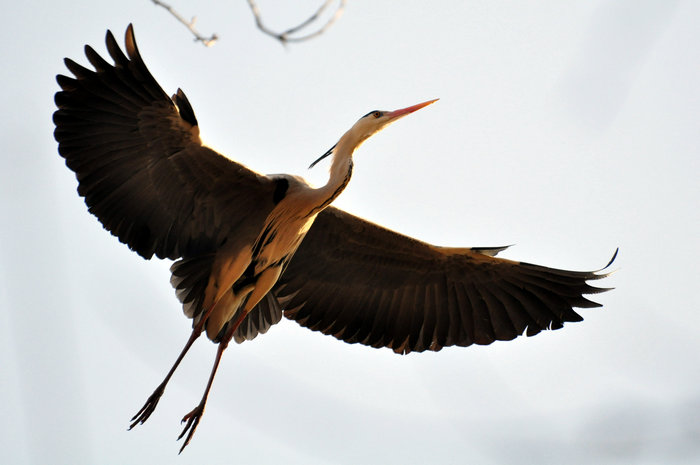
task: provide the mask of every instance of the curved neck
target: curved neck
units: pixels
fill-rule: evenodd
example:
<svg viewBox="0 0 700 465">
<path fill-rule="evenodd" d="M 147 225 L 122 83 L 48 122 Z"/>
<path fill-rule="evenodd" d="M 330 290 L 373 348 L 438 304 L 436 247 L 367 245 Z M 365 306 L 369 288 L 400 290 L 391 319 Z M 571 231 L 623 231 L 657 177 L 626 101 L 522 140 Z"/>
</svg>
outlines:
<svg viewBox="0 0 700 465">
<path fill-rule="evenodd" d="M 329 179 L 326 185 L 314 190 L 314 196 L 317 199 L 316 206 L 312 209 L 311 214 L 317 214 L 328 206 L 336 198 L 340 195 L 350 181 L 352 175 L 353 165 L 352 154 L 360 144 L 353 140 L 347 132 L 338 142 L 333 150 Z"/>
</svg>

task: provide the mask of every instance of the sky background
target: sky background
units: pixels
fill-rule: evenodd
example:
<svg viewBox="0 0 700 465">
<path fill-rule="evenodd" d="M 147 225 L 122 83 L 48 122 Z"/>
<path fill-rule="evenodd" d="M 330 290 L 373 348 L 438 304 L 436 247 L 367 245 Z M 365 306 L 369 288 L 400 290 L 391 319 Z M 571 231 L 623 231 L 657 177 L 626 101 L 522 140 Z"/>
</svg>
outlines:
<svg viewBox="0 0 700 465">
<path fill-rule="evenodd" d="M 612 464 L 700 463 L 700 299 L 696 290 L 700 279 L 700 28 L 700 1 L 571 1 L 567 2 L 475 1 L 349 1 L 344 16 L 322 37 L 286 48 L 257 31 L 245 1 L 171 2 L 184 16 L 197 15 L 199 31 L 221 36 L 213 49 L 197 44 L 178 22 L 147 0 L 75 2 L 26 1 L 7 4 L 0 43 L 2 98 L 0 127 L 0 451 L 7 464 L 225 464 L 477 463 Z M 600 268 L 620 246 L 615 274 L 600 284 L 617 288 L 596 298 L 605 307 L 580 311 L 586 321 L 532 338 L 399 357 L 391 352 L 343 343 L 285 320 L 252 342 L 228 347 L 194 441 L 178 458 L 180 418 L 200 401 L 216 348 L 201 338 L 181 365 L 150 421 L 128 432 L 128 421 L 164 376 L 189 334 L 190 327 L 169 285 L 168 262 L 144 261 L 104 230 L 77 195 L 75 178 L 58 155 L 51 120 L 56 73 L 66 73 L 62 60 L 66 55 L 84 64 L 83 45 L 87 42 L 104 55 L 104 30 L 112 28 L 121 45 L 126 24 L 133 22 L 143 59 L 168 94 L 182 86 L 192 103 L 206 144 L 260 172 L 300 174 L 323 184 L 327 163 L 307 172 L 307 165 L 327 150 L 358 118 L 373 109 L 391 110 L 439 97 L 440 101 L 375 135 L 355 155 L 354 179 L 335 205 L 386 226 L 439 245 L 488 246 L 515 244 L 503 257 L 582 271 Z M 321 1 L 277 2 L 259 1 L 267 25 L 281 29 L 303 21 Z"/>
</svg>

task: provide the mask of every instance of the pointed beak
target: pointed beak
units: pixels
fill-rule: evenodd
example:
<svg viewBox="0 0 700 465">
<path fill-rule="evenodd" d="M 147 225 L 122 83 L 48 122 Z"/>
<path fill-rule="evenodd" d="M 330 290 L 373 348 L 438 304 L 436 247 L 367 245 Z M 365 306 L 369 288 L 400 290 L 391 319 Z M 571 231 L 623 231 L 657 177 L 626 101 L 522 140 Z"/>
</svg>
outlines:
<svg viewBox="0 0 700 465">
<path fill-rule="evenodd" d="M 406 108 L 400 109 L 390 112 L 386 114 L 390 119 L 390 121 L 393 121 L 404 116 L 414 112 L 431 104 L 435 102 L 440 99 L 434 99 L 428 101 L 411 106 Z"/>
</svg>

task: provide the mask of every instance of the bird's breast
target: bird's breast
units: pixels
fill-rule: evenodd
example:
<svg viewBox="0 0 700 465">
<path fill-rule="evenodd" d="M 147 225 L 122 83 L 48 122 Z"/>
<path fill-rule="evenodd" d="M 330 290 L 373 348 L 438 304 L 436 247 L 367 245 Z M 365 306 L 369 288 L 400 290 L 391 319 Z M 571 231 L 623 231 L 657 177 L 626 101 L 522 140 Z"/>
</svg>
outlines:
<svg viewBox="0 0 700 465">
<path fill-rule="evenodd" d="M 304 218 L 297 217 L 287 218 L 286 220 L 278 219 L 268 223 L 259 237 L 254 248 L 254 255 L 253 259 L 255 263 L 256 274 L 262 271 L 266 268 L 276 266 L 282 266 L 289 261 L 298 248 L 315 220 L 316 215 Z"/>
</svg>

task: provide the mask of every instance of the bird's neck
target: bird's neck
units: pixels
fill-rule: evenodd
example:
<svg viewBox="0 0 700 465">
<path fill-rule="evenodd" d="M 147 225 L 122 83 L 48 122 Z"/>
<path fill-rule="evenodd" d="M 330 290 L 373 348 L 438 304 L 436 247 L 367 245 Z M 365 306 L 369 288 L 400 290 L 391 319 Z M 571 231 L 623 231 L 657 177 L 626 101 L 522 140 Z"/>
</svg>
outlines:
<svg viewBox="0 0 700 465">
<path fill-rule="evenodd" d="M 352 175 L 353 165 L 352 154 L 359 145 L 356 141 L 353 141 L 346 133 L 338 142 L 333 150 L 329 179 L 326 185 L 314 190 L 315 196 L 317 199 L 316 206 L 311 213 L 317 214 L 328 206 L 336 198 L 340 195 L 350 181 Z"/>
</svg>

